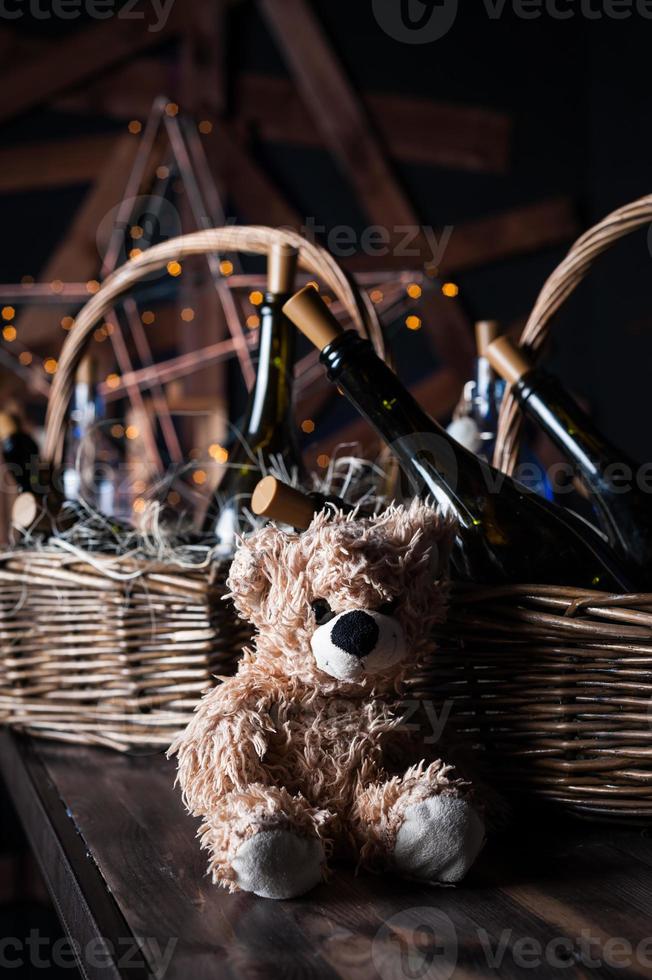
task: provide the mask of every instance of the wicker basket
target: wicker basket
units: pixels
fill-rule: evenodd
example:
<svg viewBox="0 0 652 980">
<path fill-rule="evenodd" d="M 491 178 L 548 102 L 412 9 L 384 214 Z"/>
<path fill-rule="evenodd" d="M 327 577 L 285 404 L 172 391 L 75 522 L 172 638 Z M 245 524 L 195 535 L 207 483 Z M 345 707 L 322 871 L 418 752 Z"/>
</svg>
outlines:
<svg viewBox="0 0 652 980">
<path fill-rule="evenodd" d="M 230 604 L 222 602 L 228 561 L 189 570 L 186 566 L 96 554 L 74 555 L 52 546 L 44 550 L 18 549 L 0 556 L 0 720 L 36 735 L 121 749 L 167 745 L 187 721 L 202 692 L 215 683 L 215 676 L 229 674 L 250 630 L 237 618 Z M 368 336 L 382 355 L 383 338 L 374 308 L 356 289 L 325 250 L 293 233 L 264 227 L 229 227 L 201 231 L 154 246 L 113 273 L 82 309 L 66 339 L 51 390 L 46 421 L 45 460 L 57 466 L 61 461 L 66 414 L 75 372 L 92 332 L 117 299 L 146 275 L 186 256 L 215 252 L 266 254 L 276 240 L 300 248 L 299 264 L 334 294 L 353 326 Z"/>
<path fill-rule="evenodd" d="M 419 694 L 437 704 L 440 720 L 476 746 L 479 759 L 488 776 L 513 792 L 531 799 L 551 801 L 592 819 L 652 820 L 652 595 L 616 596 L 574 589 L 525 584 L 517 587 L 496 589 L 459 589 L 454 593 L 451 616 L 440 636 L 440 647 L 416 685 Z M 544 286 L 521 337 L 521 345 L 534 360 L 545 344 L 551 319 L 593 265 L 595 259 L 615 241 L 652 220 L 651 195 L 614 212 L 578 240 Z M 495 465 L 511 473 L 517 458 L 522 417 L 513 396 L 508 392 L 501 409 Z"/>
</svg>

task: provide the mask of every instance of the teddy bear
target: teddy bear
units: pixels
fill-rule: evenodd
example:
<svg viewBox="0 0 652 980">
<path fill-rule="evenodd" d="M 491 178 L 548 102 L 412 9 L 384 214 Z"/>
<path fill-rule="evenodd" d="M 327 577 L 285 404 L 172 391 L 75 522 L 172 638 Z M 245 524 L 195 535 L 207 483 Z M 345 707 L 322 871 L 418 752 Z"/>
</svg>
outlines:
<svg viewBox="0 0 652 980">
<path fill-rule="evenodd" d="M 268 898 L 285 899 L 301 895 L 330 876 L 329 861 L 346 857 L 362 869 L 389 870 L 424 882 L 451 884 L 463 879 L 485 841 L 484 815 L 473 784 L 459 775 L 447 761 L 433 756 L 426 729 L 404 721 L 403 686 L 432 645 L 432 627 L 445 618 L 448 592 L 445 570 L 454 528 L 429 505 L 416 500 L 391 506 L 372 517 L 324 509 L 301 534 L 269 524 L 239 543 L 226 583 L 240 616 L 255 627 L 254 647 L 244 651 L 236 673 L 204 695 L 188 726 L 169 749 L 178 759 L 178 779 L 188 811 L 203 820 L 199 832 L 215 883 Z"/>
</svg>

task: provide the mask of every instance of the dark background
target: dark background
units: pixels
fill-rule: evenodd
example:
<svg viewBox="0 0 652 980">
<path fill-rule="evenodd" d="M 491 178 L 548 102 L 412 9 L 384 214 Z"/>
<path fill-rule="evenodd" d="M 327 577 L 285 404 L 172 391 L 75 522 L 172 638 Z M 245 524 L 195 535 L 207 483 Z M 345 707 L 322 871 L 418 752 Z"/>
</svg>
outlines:
<svg viewBox="0 0 652 980">
<path fill-rule="evenodd" d="M 480 217 L 564 193 L 573 199 L 580 230 L 588 227 L 611 210 L 652 190 L 649 57 L 652 23 L 633 13 L 630 19 L 590 21 L 578 13 L 573 19 L 558 21 L 544 13 L 538 21 L 522 20 L 507 11 L 498 20 L 489 19 L 482 3 L 464 4 L 449 35 L 431 44 L 409 45 L 396 42 L 381 30 L 373 15 L 370 0 L 319 0 L 314 7 L 347 72 L 359 90 L 396 93 L 454 103 L 492 107 L 510 113 L 513 125 L 512 159 L 507 174 L 492 175 L 413 165 L 395 167 L 423 223 L 438 227 Z M 652 321 L 649 310 L 651 257 L 646 234 L 640 233 L 620 244 L 605 257 L 556 322 L 549 359 L 570 386 L 586 399 L 600 425 L 621 447 L 643 461 L 652 458 L 652 434 L 648 408 Z M 0 283 L 18 282 L 27 272 L 37 278 L 88 188 L 81 186 L 1 196 Z M 359 230 L 367 223 L 346 179 L 326 152 L 253 142 L 256 155 L 298 211 L 330 226 L 349 223 Z M 569 242 L 455 276 L 460 286 L 460 301 L 470 319 L 496 317 L 509 324 L 527 315 L 545 279 L 565 253 Z M 41 921 L 49 921 L 38 888 L 24 889 L 25 847 L 9 809 L 4 809 L 0 844 L 5 855 L 0 926 L 21 936 Z M 239 2 L 231 7 L 227 56 L 231 66 L 274 74 L 287 75 L 283 60 L 252 2 Z M 1 147 L 97 132 L 124 132 L 123 124 L 102 117 L 57 113 L 43 106 L 0 126 Z M 422 339 L 401 332 L 393 340 L 401 370 L 409 381 L 427 374 L 437 357 L 424 361 Z M 6 26 L 17 34 L 38 37 L 68 36 L 90 23 L 83 18 L 69 23 L 26 15 Z M 13 63 L 10 51 L 1 70 L 9 72 Z M 164 55 L 175 58 L 174 44 L 169 44 Z M 193 17 L 193 3 L 185 3 L 188 18 Z"/>
<path fill-rule="evenodd" d="M 589 21 L 578 12 L 573 19 L 558 21 L 544 12 L 538 21 L 521 20 L 507 7 L 499 19 L 490 19 L 482 3 L 463 6 L 450 33 L 432 44 L 404 45 L 387 36 L 375 21 L 370 2 L 329 1 L 312 3 L 350 77 L 360 90 L 397 93 L 508 111 L 514 124 L 510 172 L 496 176 L 406 164 L 394 166 L 423 223 L 437 227 L 500 212 L 504 209 L 567 193 L 575 203 L 579 229 L 584 229 L 611 210 L 649 191 L 651 151 L 648 57 L 652 23 L 633 12 L 630 19 Z M 642 460 L 652 456 L 652 438 L 646 417 L 647 372 L 652 333 L 648 328 L 647 280 L 650 258 L 645 234 L 638 234 L 611 251 L 558 321 L 551 361 L 575 390 L 587 398 L 602 427 L 627 450 Z M 344 223 L 362 229 L 366 222 L 345 178 L 327 152 L 253 142 L 256 153 L 298 211 L 330 226 Z M 67 187 L 56 191 L 2 196 L 4 239 L 0 248 L 0 282 L 18 281 L 26 272 L 36 276 L 88 188 Z M 565 253 L 566 244 L 455 276 L 461 287 L 460 300 L 470 318 L 494 316 L 508 323 L 527 315 L 546 276 Z M 287 75 L 282 57 L 252 2 L 239 2 L 232 7 L 227 58 L 236 68 Z M 125 129 L 103 118 L 56 113 L 42 107 L 1 127 L 3 144 Z M 89 22 L 36 21 L 27 16 L 12 22 L 12 29 L 34 35 L 70 34 Z M 419 343 L 402 333 L 400 359 L 408 379 L 422 374 Z"/>
</svg>

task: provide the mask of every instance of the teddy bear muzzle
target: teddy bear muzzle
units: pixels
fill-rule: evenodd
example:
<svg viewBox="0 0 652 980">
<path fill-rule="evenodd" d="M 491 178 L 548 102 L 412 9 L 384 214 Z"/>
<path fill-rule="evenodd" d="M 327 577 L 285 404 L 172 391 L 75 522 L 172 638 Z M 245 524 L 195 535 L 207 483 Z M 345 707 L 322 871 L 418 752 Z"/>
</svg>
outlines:
<svg viewBox="0 0 652 980">
<path fill-rule="evenodd" d="M 351 681 L 361 680 L 366 675 L 379 673 L 400 662 L 406 654 L 405 637 L 400 623 L 393 617 L 375 611 L 359 609 L 340 613 L 314 631 L 311 641 L 312 651 L 319 669 L 340 680 Z"/>
</svg>

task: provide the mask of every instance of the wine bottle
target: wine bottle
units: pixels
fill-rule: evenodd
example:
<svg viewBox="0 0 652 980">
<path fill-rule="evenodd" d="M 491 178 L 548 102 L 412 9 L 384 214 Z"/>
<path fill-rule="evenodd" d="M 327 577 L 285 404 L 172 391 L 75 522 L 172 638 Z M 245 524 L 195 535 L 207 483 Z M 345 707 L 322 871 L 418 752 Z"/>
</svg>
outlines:
<svg viewBox="0 0 652 980">
<path fill-rule="evenodd" d="M 114 514 L 114 472 L 107 457 L 109 450 L 105 447 L 99 423 L 104 414 L 104 406 L 99 392 L 96 361 L 88 354 L 80 362 L 77 368 L 69 417 L 70 421 L 65 443 L 63 478 L 63 490 L 66 501 L 83 501 L 96 506 L 99 511 L 108 517 Z"/>
<path fill-rule="evenodd" d="M 0 447 L 5 464 L 11 473 L 19 491 L 12 505 L 11 518 L 12 527 L 20 531 L 29 531 L 34 534 L 49 533 L 52 526 L 51 516 L 59 511 L 62 500 L 61 494 L 53 485 L 51 467 L 40 460 L 38 446 L 32 437 L 24 431 L 16 417 L 4 412 L 0 412 Z"/>
<path fill-rule="evenodd" d="M 448 433 L 466 448 L 488 460 L 492 458 L 495 441 L 499 406 L 505 384 L 494 372 L 485 355 L 485 350 L 488 344 L 499 335 L 499 324 L 492 320 L 483 320 L 475 323 L 476 353 L 473 378 L 464 385 L 464 399 L 466 410 L 463 414 L 451 421 L 447 427 Z"/>
<path fill-rule="evenodd" d="M 33 487 L 33 479 L 34 467 L 38 460 L 38 448 L 33 438 L 24 431 L 15 417 L 5 412 L 0 412 L 0 447 L 5 464 L 8 468 L 21 492 L 30 492 Z"/>
<path fill-rule="evenodd" d="M 499 407 L 502 395 L 502 385 L 486 357 L 486 348 L 500 333 L 498 322 L 491 320 L 477 321 L 475 327 L 476 347 L 477 351 L 473 395 L 473 416 L 478 424 L 481 443 L 481 454 L 488 460 L 492 458 L 495 440 Z"/>
<path fill-rule="evenodd" d="M 219 554 L 229 554 L 234 548 L 236 535 L 240 529 L 243 509 L 249 506 L 252 492 L 266 469 L 280 466 L 291 477 L 293 470 L 301 476 L 303 471 L 292 410 L 292 390 L 295 332 L 281 309 L 292 291 L 297 266 L 297 251 L 289 246 L 274 245 L 268 257 L 268 281 L 263 303 L 260 308 L 260 330 L 256 379 L 251 392 L 239 435 L 229 455 L 229 465 L 208 510 L 204 528 L 216 535 Z"/>
<path fill-rule="evenodd" d="M 569 460 L 588 492 L 611 547 L 638 567 L 640 576 L 652 588 L 652 497 L 637 484 L 638 466 L 601 434 L 587 414 L 554 376 L 532 364 L 506 337 L 493 340 L 487 349 L 487 356 L 494 369 L 509 383 L 518 402 L 528 417 L 537 422 Z"/>
<path fill-rule="evenodd" d="M 312 287 L 305 287 L 283 306 L 287 315 L 318 348 L 328 376 L 389 445 L 408 480 L 410 494 L 431 499 L 457 519 L 458 533 L 451 557 L 456 579 L 486 584 L 513 584 L 524 583 L 559 584 L 620 592 L 632 590 L 632 579 L 600 537 L 578 518 L 528 490 L 458 444 L 448 433 L 425 413 L 388 366 L 376 356 L 370 343 L 351 330 L 345 333 Z"/>
<path fill-rule="evenodd" d="M 475 424 L 477 432 L 476 446 L 463 444 L 489 462 L 493 459 L 498 423 L 499 411 L 505 389 L 505 381 L 493 367 L 487 356 L 487 351 L 490 344 L 500 336 L 501 331 L 500 324 L 494 320 L 482 320 L 475 324 L 476 351 L 475 378 L 469 384 L 469 398 L 471 405 L 471 418 Z M 554 499 L 552 488 L 544 467 L 526 439 L 520 453 L 521 473 L 521 482 L 528 488 L 550 500 Z M 448 430 L 454 438 L 458 438 L 458 431 L 449 425 Z"/>
<path fill-rule="evenodd" d="M 337 496 L 316 491 L 303 492 L 270 475 L 262 479 L 256 486 L 251 498 L 251 508 L 254 514 L 291 526 L 298 530 L 305 530 L 317 513 L 328 507 L 348 513 L 356 509 L 354 505 Z M 371 512 L 368 508 L 360 507 L 356 512 L 361 516 L 369 516 Z"/>
</svg>

